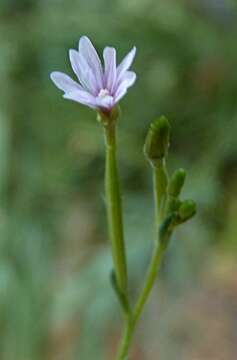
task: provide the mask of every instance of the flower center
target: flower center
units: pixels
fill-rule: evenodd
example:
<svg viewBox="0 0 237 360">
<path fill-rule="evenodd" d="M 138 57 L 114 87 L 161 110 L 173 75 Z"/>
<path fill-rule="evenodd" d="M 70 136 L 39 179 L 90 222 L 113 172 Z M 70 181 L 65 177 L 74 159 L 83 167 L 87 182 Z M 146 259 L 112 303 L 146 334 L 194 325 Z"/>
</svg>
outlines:
<svg viewBox="0 0 237 360">
<path fill-rule="evenodd" d="M 98 95 L 99 98 L 104 98 L 109 95 L 109 91 L 106 89 L 101 89 Z"/>
</svg>

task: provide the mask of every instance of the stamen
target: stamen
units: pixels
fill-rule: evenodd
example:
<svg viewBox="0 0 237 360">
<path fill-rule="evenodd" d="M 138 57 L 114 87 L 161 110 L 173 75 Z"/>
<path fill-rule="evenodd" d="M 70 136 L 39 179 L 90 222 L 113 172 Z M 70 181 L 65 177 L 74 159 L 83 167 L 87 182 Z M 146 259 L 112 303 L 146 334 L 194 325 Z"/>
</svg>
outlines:
<svg viewBox="0 0 237 360">
<path fill-rule="evenodd" d="M 106 89 L 101 89 L 98 95 L 99 98 L 104 98 L 109 95 L 109 91 Z"/>
</svg>

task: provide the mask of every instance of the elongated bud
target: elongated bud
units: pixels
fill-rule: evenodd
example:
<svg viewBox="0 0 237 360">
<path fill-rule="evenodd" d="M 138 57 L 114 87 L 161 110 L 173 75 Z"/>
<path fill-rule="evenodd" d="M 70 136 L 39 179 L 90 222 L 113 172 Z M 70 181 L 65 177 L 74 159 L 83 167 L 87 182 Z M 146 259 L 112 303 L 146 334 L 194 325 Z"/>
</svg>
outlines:
<svg viewBox="0 0 237 360">
<path fill-rule="evenodd" d="M 163 116 L 161 116 L 161 117 L 153 121 L 150 126 L 145 142 L 144 148 L 144 152 L 147 158 L 152 161 L 158 160 L 162 160 L 163 158 L 167 156 L 169 146 L 170 134 L 170 125 L 168 120 Z"/>
<path fill-rule="evenodd" d="M 176 170 L 173 174 L 170 180 L 168 187 L 168 194 L 173 197 L 175 197 L 175 198 L 179 196 L 185 181 L 186 175 L 186 174 L 185 170 L 181 168 L 181 169 Z"/>
<path fill-rule="evenodd" d="M 186 221 L 191 218 L 196 214 L 196 205 L 194 201 L 192 200 L 186 200 L 182 202 L 179 208 L 178 213 L 179 217 L 182 222 Z"/>
</svg>

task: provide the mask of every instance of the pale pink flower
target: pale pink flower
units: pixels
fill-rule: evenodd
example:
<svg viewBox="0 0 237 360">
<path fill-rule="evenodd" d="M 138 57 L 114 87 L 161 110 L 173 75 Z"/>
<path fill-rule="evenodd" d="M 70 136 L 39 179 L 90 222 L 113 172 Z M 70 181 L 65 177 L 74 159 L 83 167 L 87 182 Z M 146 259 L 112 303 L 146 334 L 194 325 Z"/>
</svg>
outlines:
<svg viewBox="0 0 237 360">
<path fill-rule="evenodd" d="M 91 108 L 109 112 L 120 100 L 126 93 L 128 88 L 133 85 L 136 79 L 136 74 L 132 71 L 128 71 L 134 59 L 136 51 L 135 47 L 129 52 L 118 66 L 116 64 L 116 50 L 111 47 L 106 47 L 103 52 L 104 64 L 104 68 L 102 65 L 98 55 L 94 47 L 88 37 L 84 36 L 80 38 L 78 51 L 70 49 L 69 55 L 72 68 L 79 81 L 79 82 L 74 81 L 67 75 L 61 72 L 52 72 L 50 76 L 55 85 L 61 90 L 64 91 L 63 97 L 80 103 L 88 106 Z"/>
</svg>

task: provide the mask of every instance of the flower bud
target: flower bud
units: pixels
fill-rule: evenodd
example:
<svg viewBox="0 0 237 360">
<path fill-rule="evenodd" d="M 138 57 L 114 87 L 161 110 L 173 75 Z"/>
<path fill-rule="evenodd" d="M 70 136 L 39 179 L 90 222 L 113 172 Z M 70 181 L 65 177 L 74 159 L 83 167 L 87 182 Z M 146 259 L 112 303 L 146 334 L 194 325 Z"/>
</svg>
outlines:
<svg viewBox="0 0 237 360">
<path fill-rule="evenodd" d="M 180 206 L 180 202 L 181 204 L 180 200 L 172 196 L 168 196 L 166 203 L 165 212 L 166 214 L 170 214 L 170 213 L 178 211 L 178 210 Z"/>
<path fill-rule="evenodd" d="M 163 116 L 162 116 L 152 122 L 148 131 L 145 142 L 144 149 L 145 154 L 149 160 L 153 161 L 157 160 L 161 160 L 165 157 L 167 156 L 169 146 L 170 134 L 170 125 L 168 120 Z"/>
<path fill-rule="evenodd" d="M 179 217 L 182 222 L 186 221 L 191 218 L 196 214 L 196 205 L 194 201 L 192 200 L 186 200 L 182 202 L 179 208 L 178 213 Z"/>
<path fill-rule="evenodd" d="M 168 187 L 168 194 L 173 197 L 175 197 L 175 198 L 179 196 L 185 181 L 186 175 L 186 173 L 184 169 L 180 168 L 174 172 L 170 180 Z"/>
</svg>

